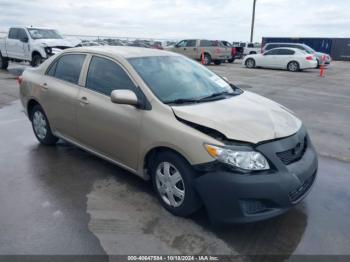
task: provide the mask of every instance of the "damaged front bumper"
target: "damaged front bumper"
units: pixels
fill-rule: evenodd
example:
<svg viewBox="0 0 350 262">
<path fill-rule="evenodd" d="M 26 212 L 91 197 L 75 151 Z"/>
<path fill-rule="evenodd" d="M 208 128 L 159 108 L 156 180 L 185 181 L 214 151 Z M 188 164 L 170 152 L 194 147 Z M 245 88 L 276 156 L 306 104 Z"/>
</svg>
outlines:
<svg viewBox="0 0 350 262">
<path fill-rule="evenodd" d="M 318 164 L 317 155 L 313 146 L 306 132 L 305 128 L 302 127 L 295 135 L 274 141 L 261 144 L 254 147 L 256 151 L 263 153 L 270 163 L 271 170 L 248 173 L 244 174 L 233 169 L 223 168 L 211 168 L 195 167 L 200 174 L 195 181 L 195 187 L 202 199 L 211 219 L 216 222 L 229 223 L 242 223 L 253 222 L 270 218 L 283 213 L 301 201 L 308 193 L 314 183 L 316 177 Z M 211 163 L 210 165 L 223 165 L 217 163 L 215 164 Z"/>
</svg>

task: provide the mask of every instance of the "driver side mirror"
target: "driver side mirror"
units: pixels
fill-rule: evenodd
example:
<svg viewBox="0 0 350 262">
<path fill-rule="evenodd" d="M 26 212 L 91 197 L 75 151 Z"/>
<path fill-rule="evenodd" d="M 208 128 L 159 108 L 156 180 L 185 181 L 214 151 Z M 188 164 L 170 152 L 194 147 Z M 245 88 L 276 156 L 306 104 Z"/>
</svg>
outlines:
<svg viewBox="0 0 350 262">
<path fill-rule="evenodd" d="M 124 89 L 126 90 L 113 90 L 111 94 L 111 101 L 114 103 L 119 104 L 123 104 L 137 106 L 139 103 L 138 99 L 136 95 L 133 91 Z"/>
<path fill-rule="evenodd" d="M 27 43 L 29 41 L 28 37 L 24 37 L 20 39 L 23 43 Z"/>
</svg>

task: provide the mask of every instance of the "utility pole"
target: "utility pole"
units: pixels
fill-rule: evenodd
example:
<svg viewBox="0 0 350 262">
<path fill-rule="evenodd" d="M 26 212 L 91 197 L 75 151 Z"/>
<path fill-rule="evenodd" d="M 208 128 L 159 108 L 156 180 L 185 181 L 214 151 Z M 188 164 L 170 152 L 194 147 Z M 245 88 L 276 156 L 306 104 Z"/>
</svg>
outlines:
<svg viewBox="0 0 350 262">
<path fill-rule="evenodd" d="M 252 18 L 251 29 L 251 33 L 250 42 L 253 42 L 254 35 L 254 31 L 255 17 L 255 13 L 256 1 L 258 0 L 253 0 L 253 9 Z"/>
</svg>

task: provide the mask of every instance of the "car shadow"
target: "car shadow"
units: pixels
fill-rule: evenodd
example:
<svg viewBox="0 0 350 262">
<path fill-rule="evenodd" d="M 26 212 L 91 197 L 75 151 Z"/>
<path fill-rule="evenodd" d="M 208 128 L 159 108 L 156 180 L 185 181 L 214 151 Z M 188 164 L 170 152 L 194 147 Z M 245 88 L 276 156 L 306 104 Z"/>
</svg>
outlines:
<svg viewBox="0 0 350 262">
<path fill-rule="evenodd" d="M 268 261 L 286 259 L 292 254 L 301 240 L 307 224 L 307 215 L 302 204 L 283 215 L 266 221 L 249 224 L 219 226 L 212 224 L 203 208 L 188 219 L 174 217 L 162 208 L 157 199 L 150 182 L 146 182 L 140 178 L 128 172 L 65 142 L 61 142 L 55 147 L 47 147 L 39 145 L 35 151 L 35 156 L 32 162 L 39 183 L 45 183 L 50 196 L 63 210 L 68 206 L 74 206 L 81 211 L 72 212 L 69 208 L 67 214 L 73 220 L 80 218 L 77 213 L 86 212 L 87 193 L 93 190 L 93 182 L 97 180 L 113 181 L 97 187 L 99 197 L 108 198 L 115 197 L 115 201 L 119 201 L 121 206 L 127 206 L 131 212 L 136 212 L 133 217 L 140 217 L 145 212 L 150 219 L 144 221 L 145 229 L 143 233 L 158 235 L 154 232 L 158 225 L 161 229 L 162 223 L 172 223 L 180 227 L 184 223 L 188 224 L 188 236 L 195 234 L 199 228 L 227 245 L 238 254 L 244 256 L 265 255 L 279 255 L 275 257 L 270 257 Z M 117 190 L 111 196 L 109 186 L 128 187 L 127 191 L 115 196 Z M 209 240 L 202 240 L 201 245 L 210 245 Z M 254 257 L 253 261 L 266 261 L 268 260 L 258 260 L 262 257 Z M 179 249 L 185 252 L 189 252 L 188 249 Z M 184 238 L 186 238 L 186 232 L 183 232 Z M 175 240 L 168 245 L 174 245 Z M 87 227 L 85 218 L 83 222 Z M 147 227 L 152 224 L 152 229 Z M 37 164 L 38 160 L 42 164 Z M 115 228 L 110 230 L 114 232 Z"/>
</svg>

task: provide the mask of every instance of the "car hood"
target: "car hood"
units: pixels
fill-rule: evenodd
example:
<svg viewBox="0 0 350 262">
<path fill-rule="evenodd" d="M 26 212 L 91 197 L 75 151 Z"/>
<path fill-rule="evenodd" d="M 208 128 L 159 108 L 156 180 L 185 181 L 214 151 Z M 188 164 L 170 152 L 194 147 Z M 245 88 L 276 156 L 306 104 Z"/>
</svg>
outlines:
<svg viewBox="0 0 350 262">
<path fill-rule="evenodd" d="M 49 47 L 74 47 L 75 45 L 70 41 L 66 39 L 38 39 L 37 38 L 36 43 L 43 44 Z"/>
<path fill-rule="evenodd" d="M 303 123 L 290 111 L 284 107 L 268 99 L 253 93 L 246 91 L 240 95 L 226 99 L 197 104 L 172 106 L 173 112 L 178 118 L 203 126 L 213 129 L 223 134 L 229 139 L 247 142 L 255 144 L 264 141 L 285 137 L 292 135 L 298 131 Z"/>
</svg>

